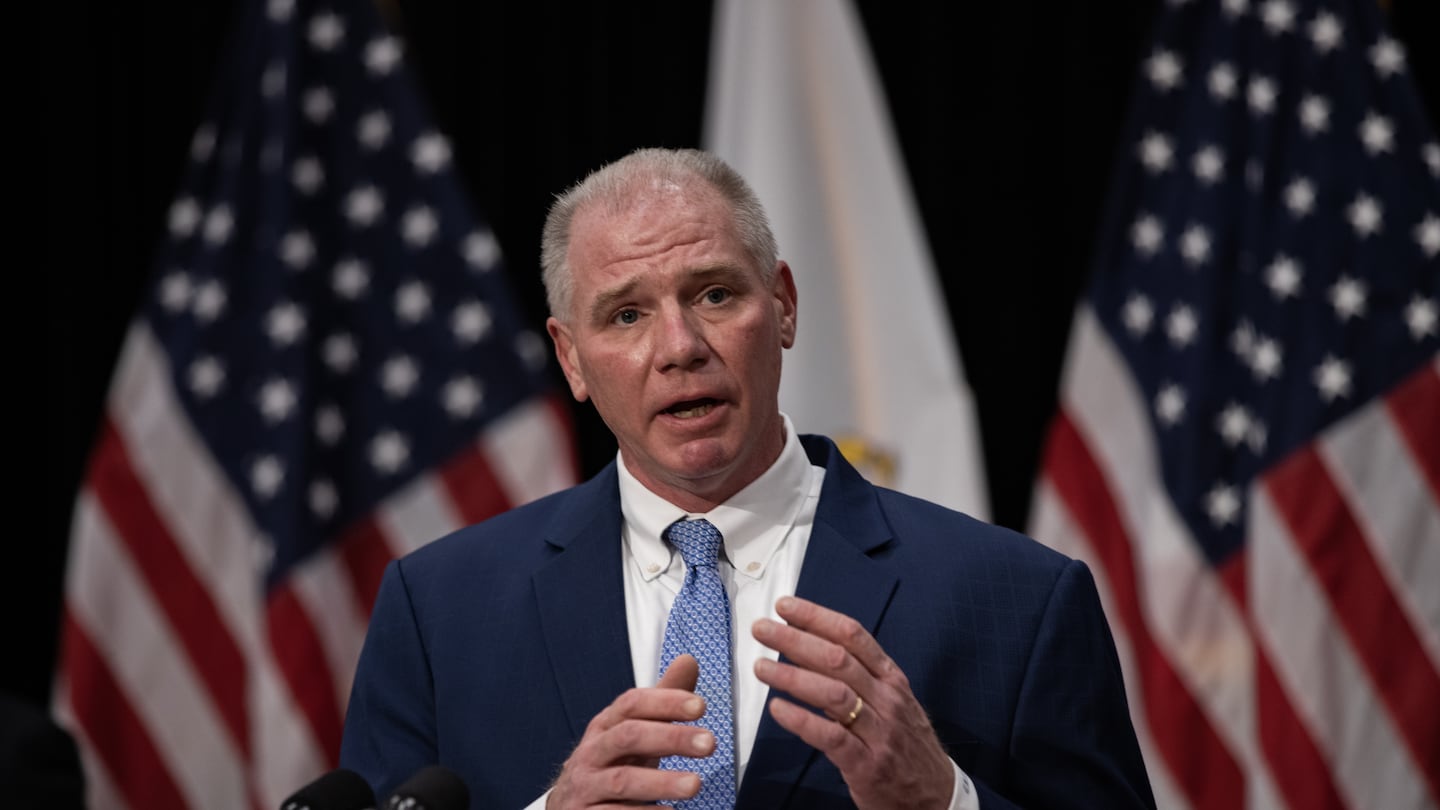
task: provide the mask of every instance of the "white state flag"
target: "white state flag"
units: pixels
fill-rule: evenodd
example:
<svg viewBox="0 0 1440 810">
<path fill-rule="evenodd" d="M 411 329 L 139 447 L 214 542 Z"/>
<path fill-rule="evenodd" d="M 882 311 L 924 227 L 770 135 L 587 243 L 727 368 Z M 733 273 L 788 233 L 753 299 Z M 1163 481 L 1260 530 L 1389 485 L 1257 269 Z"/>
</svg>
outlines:
<svg viewBox="0 0 1440 810">
<path fill-rule="evenodd" d="M 988 511 L 974 412 L 929 251 L 899 155 L 880 88 L 856 15 L 848 0 L 718 0 L 705 129 L 706 148 L 728 162 L 751 183 L 770 216 L 782 256 L 793 269 L 799 292 L 799 328 L 796 346 L 786 357 L 779 401 L 801 432 L 828 433 L 875 482 L 984 518 Z"/>
</svg>

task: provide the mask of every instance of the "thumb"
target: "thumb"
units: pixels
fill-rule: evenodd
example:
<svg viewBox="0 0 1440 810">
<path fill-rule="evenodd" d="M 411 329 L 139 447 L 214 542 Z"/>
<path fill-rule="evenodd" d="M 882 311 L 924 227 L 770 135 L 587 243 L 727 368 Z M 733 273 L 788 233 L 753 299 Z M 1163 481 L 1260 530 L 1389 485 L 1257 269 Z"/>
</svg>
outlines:
<svg viewBox="0 0 1440 810">
<path fill-rule="evenodd" d="M 675 659 L 659 680 L 657 686 L 663 688 L 674 688 L 694 692 L 698 681 L 699 669 L 698 661 L 691 654 L 682 654 Z"/>
</svg>

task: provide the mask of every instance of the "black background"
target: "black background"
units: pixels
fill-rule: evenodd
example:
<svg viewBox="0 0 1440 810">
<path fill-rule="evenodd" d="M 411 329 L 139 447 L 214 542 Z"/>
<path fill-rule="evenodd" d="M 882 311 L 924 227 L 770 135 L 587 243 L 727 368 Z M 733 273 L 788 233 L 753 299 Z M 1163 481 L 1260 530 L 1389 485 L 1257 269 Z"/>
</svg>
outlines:
<svg viewBox="0 0 1440 810">
<path fill-rule="evenodd" d="M 1143 54 L 1157 0 L 961 3 L 856 2 L 883 82 L 979 413 L 994 521 L 1023 530 L 1046 423 L 1052 413 L 1071 312 L 1082 286 L 1138 58 Z M 48 273 L 46 500 L 41 531 L 12 539 L 11 590 L 27 608 L 9 612 L 19 652 L 0 671 L 0 689 L 38 703 L 48 700 L 71 511 L 119 345 L 144 287 L 194 128 L 200 122 L 237 3 L 169 1 L 53 8 L 47 125 Z M 457 166 L 478 210 L 500 237 L 519 302 L 538 330 L 545 314 L 538 270 L 539 231 L 550 197 L 594 168 L 639 146 L 700 146 L 712 9 L 709 2 L 485 2 L 481 0 L 418 0 L 380 4 L 399 33 L 438 124 L 452 138 Z M 1436 4 L 1432 0 L 1392 0 L 1391 21 L 1435 120 Z M 593 473 L 614 455 L 613 441 L 588 405 L 576 409 L 584 474 Z"/>
</svg>

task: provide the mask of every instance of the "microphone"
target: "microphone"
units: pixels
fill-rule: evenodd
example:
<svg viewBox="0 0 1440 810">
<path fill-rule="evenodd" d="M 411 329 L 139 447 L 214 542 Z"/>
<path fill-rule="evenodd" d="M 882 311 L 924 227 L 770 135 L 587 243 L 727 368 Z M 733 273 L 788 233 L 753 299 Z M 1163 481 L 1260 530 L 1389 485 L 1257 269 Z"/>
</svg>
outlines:
<svg viewBox="0 0 1440 810">
<path fill-rule="evenodd" d="M 469 806 L 469 792 L 462 780 L 450 770 L 438 765 L 432 765 L 420 770 L 398 788 L 386 801 L 383 810 L 466 810 Z"/>
<path fill-rule="evenodd" d="M 367 782 L 352 770 L 337 768 L 321 776 L 305 786 L 283 801 L 279 810 L 373 810 L 375 803 L 373 791 Z"/>
</svg>

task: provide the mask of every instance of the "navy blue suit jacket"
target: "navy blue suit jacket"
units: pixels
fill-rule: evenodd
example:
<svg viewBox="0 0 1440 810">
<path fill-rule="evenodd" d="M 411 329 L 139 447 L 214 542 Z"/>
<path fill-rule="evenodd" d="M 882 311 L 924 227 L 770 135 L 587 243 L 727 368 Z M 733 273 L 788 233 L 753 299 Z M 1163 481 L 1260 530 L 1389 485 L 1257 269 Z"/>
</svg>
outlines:
<svg viewBox="0 0 1440 810">
<path fill-rule="evenodd" d="M 1025 537 L 866 482 L 826 438 L 801 437 L 810 460 L 827 471 L 796 594 L 858 619 L 904 670 L 950 756 L 977 784 L 983 808 L 1152 808 L 1154 803 L 1129 717 L 1115 649 L 1088 568 Z M 623 593 L 617 474 L 612 463 L 593 480 L 440 539 L 390 566 L 384 577 L 354 682 L 344 733 L 341 764 L 366 776 L 381 797 L 422 766 L 438 763 L 458 772 L 472 791 L 472 808 L 521 808 L 545 791 L 594 715 L 634 684 Z M 853 808 L 838 768 L 765 715 L 736 804 L 743 808 Z"/>
</svg>

